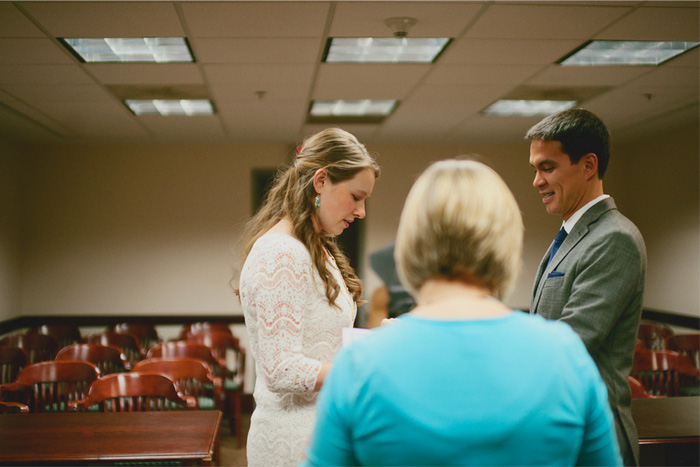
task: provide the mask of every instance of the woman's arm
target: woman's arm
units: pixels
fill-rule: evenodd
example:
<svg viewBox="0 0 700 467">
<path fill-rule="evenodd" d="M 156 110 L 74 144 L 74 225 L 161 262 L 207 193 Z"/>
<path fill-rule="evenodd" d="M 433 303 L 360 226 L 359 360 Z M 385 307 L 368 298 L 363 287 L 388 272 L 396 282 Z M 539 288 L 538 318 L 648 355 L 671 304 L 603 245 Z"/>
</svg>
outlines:
<svg viewBox="0 0 700 467">
<path fill-rule="evenodd" d="M 262 370 L 260 375 L 271 392 L 311 392 L 318 389 L 325 375 L 323 362 L 305 356 L 303 350 L 304 317 L 309 307 L 309 297 L 313 296 L 313 267 L 307 251 L 298 241 L 290 238 L 289 240 L 278 240 L 260 249 L 256 258 L 257 266 L 253 275 L 248 282 L 249 286 L 246 292 L 246 305 L 254 308 L 257 323 L 259 368 Z"/>
<path fill-rule="evenodd" d="M 321 388 L 328 372 L 329 372 L 331 368 L 331 364 L 326 362 L 322 362 L 320 371 L 317 378 L 316 384 L 314 389 L 318 392 Z"/>
</svg>

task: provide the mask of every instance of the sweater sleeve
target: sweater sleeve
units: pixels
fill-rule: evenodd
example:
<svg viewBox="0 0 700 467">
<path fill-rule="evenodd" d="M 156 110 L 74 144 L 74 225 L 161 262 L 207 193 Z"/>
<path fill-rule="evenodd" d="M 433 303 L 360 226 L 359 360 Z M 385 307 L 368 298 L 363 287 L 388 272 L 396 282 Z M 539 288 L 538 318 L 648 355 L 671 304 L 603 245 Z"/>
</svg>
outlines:
<svg viewBox="0 0 700 467">
<path fill-rule="evenodd" d="M 258 353 L 257 357 L 265 383 L 271 392 L 291 392 L 300 393 L 313 391 L 322 366 L 320 361 L 304 356 L 303 349 L 304 315 L 309 305 L 308 300 L 314 284 L 314 269 L 308 251 L 297 241 L 285 241 L 283 247 L 263 248 L 257 252 L 257 266 L 248 287 L 246 300 L 253 309 L 251 315 L 256 317 L 258 332 Z"/>
</svg>

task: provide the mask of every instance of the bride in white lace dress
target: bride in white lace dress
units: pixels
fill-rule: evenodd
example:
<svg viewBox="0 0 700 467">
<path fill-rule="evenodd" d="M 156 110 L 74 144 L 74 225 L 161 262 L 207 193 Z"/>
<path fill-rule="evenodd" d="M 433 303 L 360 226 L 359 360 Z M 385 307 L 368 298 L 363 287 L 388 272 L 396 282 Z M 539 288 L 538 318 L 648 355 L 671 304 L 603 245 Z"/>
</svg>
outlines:
<svg viewBox="0 0 700 467">
<path fill-rule="evenodd" d="M 327 129 L 309 138 L 298 148 L 294 164 L 281 172 L 262 207 L 249 223 L 244 238 L 244 263 L 240 274 L 239 293 L 255 362 L 256 378 L 254 393 L 256 407 L 252 415 L 247 447 L 248 465 L 271 467 L 298 464 L 302 459 L 314 426 L 316 397 L 335 354 L 341 347 L 342 327 L 352 327 L 356 312 L 356 304 L 362 294 L 362 285 L 333 239 L 356 219 L 365 217 L 365 200 L 370 196 L 380 171 L 375 161 L 353 135 L 339 129 Z"/>
</svg>

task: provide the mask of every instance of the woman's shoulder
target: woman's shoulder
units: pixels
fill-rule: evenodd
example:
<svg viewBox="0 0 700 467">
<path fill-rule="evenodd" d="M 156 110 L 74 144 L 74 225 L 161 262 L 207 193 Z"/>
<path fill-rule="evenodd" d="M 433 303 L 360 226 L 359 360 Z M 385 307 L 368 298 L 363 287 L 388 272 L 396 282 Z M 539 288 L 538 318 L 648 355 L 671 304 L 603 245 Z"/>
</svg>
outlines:
<svg viewBox="0 0 700 467">
<path fill-rule="evenodd" d="M 532 315 L 521 311 L 515 311 L 513 314 L 512 326 L 520 332 L 525 332 L 530 336 L 541 346 L 549 346 L 553 348 L 566 349 L 577 351 L 581 350 L 585 351 L 585 347 L 577 333 L 573 330 L 569 324 L 555 320 L 548 320 L 537 314 Z"/>
<path fill-rule="evenodd" d="M 301 241 L 294 237 L 285 233 L 277 232 L 267 232 L 260 237 L 254 244 L 249 255 L 258 259 L 285 257 L 292 258 L 297 261 L 310 261 L 310 254 L 307 248 Z"/>
</svg>

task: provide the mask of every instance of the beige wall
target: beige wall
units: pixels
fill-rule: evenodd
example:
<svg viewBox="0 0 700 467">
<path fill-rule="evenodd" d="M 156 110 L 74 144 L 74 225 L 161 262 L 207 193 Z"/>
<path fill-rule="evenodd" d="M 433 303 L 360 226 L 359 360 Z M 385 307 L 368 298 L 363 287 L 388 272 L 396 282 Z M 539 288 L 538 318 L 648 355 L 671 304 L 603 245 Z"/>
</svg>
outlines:
<svg viewBox="0 0 700 467">
<path fill-rule="evenodd" d="M 620 148 L 616 155 L 620 156 L 620 165 L 613 167 L 615 186 L 619 188 L 618 205 L 622 211 L 636 223 L 645 238 L 648 254 L 648 272 L 645 293 L 645 306 L 651 309 L 664 310 L 700 317 L 700 160 L 698 146 L 700 127 L 695 120 L 683 128 L 664 134 L 655 134 L 646 139 Z"/>
<path fill-rule="evenodd" d="M 2 193 L 21 183 L 22 205 L 2 200 L 0 213 L 14 220 L 22 207 L 21 274 L 19 278 L 18 221 L 3 222 L 1 231 L 3 266 L 0 272 L 0 319 L 21 315 L 50 314 L 239 314 L 241 310 L 227 282 L 238 266 L 233 252 L 240 225 L 250 213 L 250 170 L 255 167 L 272 167 L 282 162 L 290 147 L 282 145 L 74 145 L 22 148 L 20 155 L 0 157 Z M 669 137 L 652 136 L 650 140 L 616 146 L 605 190 L 615 197 L 622 211 L 639 225 L 649 248 L 649 283 L 645 303 L 648 308 L 699 316 L 698 275 L 700 232 L 698 217 L 698 139 L 696 122 Z M 392 241 L 405 195 L 416 176 L 430 161 L 462 154 L 476 153 L 500 172 L 517 197 L 525 218 L 526 232 L 523 271 L 508 304 L 527 308 L 534 270 L 561 222 L 547 215 L 532 184 L 527 142 L 513 145 L 441 145 L 367 144 L 370 150 L 377 152 L 384 172 L 369 203 L 365 231 L 365 254 Z M 366 267 L 361 272 L 369 294 L 379 281 Z M 19 163 L 23 175 L 11 175 Z"/>
<path fill-rule="evenodd" d="M 0 141 L 0 321 L 16 317 L 21 309 L 20 295 L 21 291 L 21 266 L 20 243 L 21 239 L 19 190 L 20 178 L 19 168 L 20 158 L 19 152 L 12 146 Z"/>
</svg>

